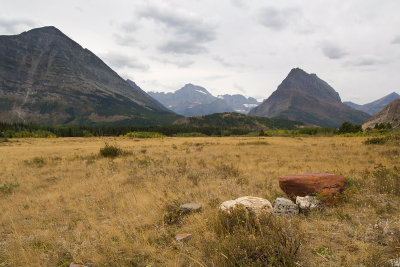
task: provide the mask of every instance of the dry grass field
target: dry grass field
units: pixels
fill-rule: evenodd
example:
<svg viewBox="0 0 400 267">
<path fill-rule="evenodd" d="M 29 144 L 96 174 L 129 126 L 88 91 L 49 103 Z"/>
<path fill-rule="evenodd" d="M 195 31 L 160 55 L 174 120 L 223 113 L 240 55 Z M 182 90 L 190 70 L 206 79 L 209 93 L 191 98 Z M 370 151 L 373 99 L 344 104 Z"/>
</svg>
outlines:
<svg viewBox="0 0 400 267">
<path fill-rule="evenodd" d="M 215 225 L 219 204 L 223 201 L 249 195 L 266 198 L 271 201 L 285 194 L 279 189 L 278 176 L 310 172 L 340 173 L 350 179 L 350 185 L 337 205 L 291 219 L 280 220 L 281 225 L 295 225 L 296 233 L 301 239 L 301 245 L 293 263 L 287 265 L 308 266 L 391 266 L 388 260 L 400 258 L 400 199 L 398 190 L 400 170 L 392 169 L 400 164 L 400 147 L 384 145 L 364 145 L 365 138 L 321 137 L 293 138 L 267 137 L 235 137 L 211 138 L 160 138 L 154 139 L 98 138 L 12 139 L 0 144 L 0 266 L 67 266 L 72 262 L 94 266 L 239 266 L 241 262 L 222 252 L 229 247 L 238 255 L 246 250 L 246 243 L 219 237 Z M 178 205 L 194 201 L 202 205 L 202 212 L 183 216 L 176 212 Z M 127 153 L 115 158 L 100 157 L 99 151 L 106 143 L 117 146 Z M 175 241 L 174 236 L 179 233 L 189 233 L 193 235 L 187 242 Z M 249 233 L 248 240 L 257 238 Z M 254 266 L 261 265 L 254 259 Z"/>
</svg>

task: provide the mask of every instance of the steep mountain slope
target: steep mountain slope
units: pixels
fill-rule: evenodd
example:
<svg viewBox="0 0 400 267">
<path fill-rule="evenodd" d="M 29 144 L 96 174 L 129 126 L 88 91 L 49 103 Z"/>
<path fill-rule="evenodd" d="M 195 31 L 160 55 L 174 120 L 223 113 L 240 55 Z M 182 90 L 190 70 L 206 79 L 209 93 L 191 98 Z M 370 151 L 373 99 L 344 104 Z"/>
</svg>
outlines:
<svg viewBox="0 0 400 267">
<path fill-rule="evenodd" d="M 211 115 L 188 117 L 182 118 L 174 122 L 175 125 L 182 125 L 196 127 L 210 127 L 226 129 L 243 129 L 255 131 L 264 130 L 275 128 L 282 129 L 295 129 L 297 126 L 304 125 L 303 123 L 284 119 L 276 118 L 270 118 L 255 116 L 248 115 L 237 113 L 216 113 Z"/>
<path fill-rule="evenodd" d="M 395 128 L 396 128 L 400 127 L 400 98 L 398 98 L 390 103 L 383 109 L 378 113 L 372 117 L 361 126 L 364 130 L 368 128 L 375 128 L 373 127 L 377 124 L 384 123 L 389 123 Z"/>
<path fill-rule="evenodd" d="M 359 124 L 366 120 L 369 116 L 368 114 L 351 108 L 343 104 L 338 93 L 324 81 L 320 79 L 314 74 L 309 74 L 299 68 L 291 69 L 289 74 L 272 94 L 269 98 L 265 100 L 262 104 L 251 110 L 249 114 L 270 117 L 276 117 L 299 121 L 320 126 L 337 127 L 346 121 Z"/>
<path fill-rule="evenodd" d="M 395 100 L 396 99 L 400 98 L 400 95 L 395 92 L 392 92 L 392 93 L 388 95 L 370 103 L 362 105 L 359 105 L 352 102 L 342 102 L 345 104 L 353 108 L 367 113 L 371 115 L 374 115 L 380 111 L 391 102 Z"/>
<path fill-rule="evenodd" d="M 0 120 L 10 122 L 34 122 L 44 124 L 131 124 L 136 125 L 165 124 L 177 119 L 176 115 L 171 113 L 163 106 L 155 101 L 139 88 L 131 86 L 94 54 L 88 50 L 83 48 L 54 27 L 43 27 L 12 36 L 0 36 Z"/>
<path fill-rule="evenodd" d="M 255 105 L 260 104 L 253 98 L 247 98 L 241 95 L 224 95 L 216 97 L 209 93 L 205 88 L 191 84 L 186 84 L 184 87 L 172 93 L 154 92 L 148 92 L 148 94 L 173 111 L 184 116 L 197 116 L 223 112 L 231 112 L 235 111 L 237 112 L 246 113 Z"/>
</svg>

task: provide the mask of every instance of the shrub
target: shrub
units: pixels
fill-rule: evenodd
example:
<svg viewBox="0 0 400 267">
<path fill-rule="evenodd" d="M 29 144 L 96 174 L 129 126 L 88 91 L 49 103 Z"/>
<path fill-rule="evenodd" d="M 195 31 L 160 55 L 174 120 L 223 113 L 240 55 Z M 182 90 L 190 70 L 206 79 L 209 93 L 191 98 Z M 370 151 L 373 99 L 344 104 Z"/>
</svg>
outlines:
<svg viewBox="0 0 400 267">
<path fill-rule="evenodd" d="M 102 157 L 114 158 L 117 157 L 121 155 L 123 155 L 123 150 L 117 146 L 115 145 L 111 145 L 107 143 L 106 143 L 104 147 L 100 149 L 100 151 L 99 152 Z"/>
<path fill-rule="evenodd" d="M 199 132 L 191 132 L 187 133 L 180 133 L 174 134 L 174 137 L 206 137 L 208 136 L 204 134 Z"/>
<path fill-rule="evenodd" d="M 374 182 L 377 191 L 380 193 L 392 194 L 398 196 L 400 196 L 400 170 L 398 167 L 394 167 L 392 170 L 388 169 L 384 166 L 380 164 L 376 166 L 375 167 L 373 172 Z"/>
<path fill-rule="evenodd" d="M 0 137 L 0 143 L 8 142 L 9 140 L 5 137 Z"/>
<path fill-rule="evenodd" d="M 125 135 L 125 137 L 134 138 L 161 138 L 166 137 L 166 136 L 160 133 L 156 132 L 130 132 Z"/>
<path fill-rule="evenodd" d="M 372 137 L 374 138 L 369 138 L 363 143 L 367 145 L 373 144 L 382 145 L 386 143 L 387 141 L 387 137 Z"/>
<path fill-rule="evenodd" d="M 183 210 L 181 210 L 178 201 L 175 200 L 170 203 L 168 203 L 165 207 L 165 211 L 163 217 L 163 222 L 168 225 L 171 225 L 180 223 L 182 219 L 183 215 Z"/>
<path fill-rule="evenodd" d="M 240 142 L 239 141 L 238 146 L 247 145 L 268 145 L 270 144 L 266 141 L 253 141 L 249 142 Z"/>
<path fill-rule="evenodd" d="M 257 217 L 252 213 L 247 212 L 244 207 L 231 212 L 230 214 L 220 212 L 213 222 L 213 229 L 216 235 L 216 239 L 205 242 L 204 251 L 204 257 L 210 266 L 294 266 L 297 253 L 299 249 L 303 238 L 298 225 L 288 220 L 271 215 L 265 215 Z"/>
<path fill-rule="evenodd" d="M 355 133 L 363 131 L 361 125 L 353 125 L 352 123 L 348 122 L 344 122 L 340 127 L 338 131 L 339 134 L 351 133 Z"/>
<path fill-rule="evenodd" d="M 6 183 L 2 186 L 0 186 L 0 191 L 4 193 L 10 193 L 15 189 L 13 188 L 19 187 L 19 184 L 17 183 L 12 183 L 6 184 Z"/>
</svg>

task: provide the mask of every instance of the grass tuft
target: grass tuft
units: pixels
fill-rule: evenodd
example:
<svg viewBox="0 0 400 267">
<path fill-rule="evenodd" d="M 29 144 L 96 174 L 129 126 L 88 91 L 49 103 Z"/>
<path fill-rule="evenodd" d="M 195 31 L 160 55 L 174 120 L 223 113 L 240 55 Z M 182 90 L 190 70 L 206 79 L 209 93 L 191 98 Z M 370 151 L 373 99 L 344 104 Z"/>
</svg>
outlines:
<svg viewBox="0 0 400 267">
<path fill-rule="evenodd" d="M 204 259 L 208 261 L 208 265 L 213 266 L 294 266 L 297 258 L 297 254 L 301 245 L 303 239 L 303 235 L 299 227 L 296 223 L 268 214 L 257 217 L 252 213 L 247 212 L 244 207 L 231 212 L 230 214 L 220 212 L 213 221 L 213 229 L 216 235 L 216 239 L 205 242 L 204 251 Z"/>
</svg>

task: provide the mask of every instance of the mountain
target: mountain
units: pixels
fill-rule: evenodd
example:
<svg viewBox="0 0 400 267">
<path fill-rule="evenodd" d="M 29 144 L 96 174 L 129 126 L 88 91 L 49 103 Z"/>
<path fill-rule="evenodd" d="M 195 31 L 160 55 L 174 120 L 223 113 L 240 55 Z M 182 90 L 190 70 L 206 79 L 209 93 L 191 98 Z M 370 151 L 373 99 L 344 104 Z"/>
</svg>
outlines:
<svg viewBox="0 0 400 267">
<path fill-rule="evenodd" d="M 79 44 L 72 40 L 55 27 L 50 26 L 31 30 L 18 35 L 6 36 L 0 36 L 0 121 L 11 122 L 32 122 L 51 125 L 73 124 L 86 125 L 98 124 L 141 125 L 168 124 L 180 117 L 172 113 L 162 105 L 150 97 L 136 85 L 131 86 L 94 54 L 87 49 L 82 48 Z"/>
<path fill-rule="evenodd" d="M 393 92 L 388 95 L 370 103 L 362 105 L 359 105 L 352 102 L 342 102 L 345 104 L 353 108 L 367 113 L 371 115 L 374 115 L 380 111 L 391 102 L 395 100 L 396 99 L 400 98 L 400 95 L 394 92 Z"/>
<path fill-rule="evenodd" d="M 208 115 L 188 117 L 182 118 L 174 122 L 175 125 L 181 125 L 195 127 L 209 127 L 225 129 L 244 129 L 254 131 L 265 130 L 273 128 L 284 129 L 294 129 L 299 126 L 304 124 L 300 122 L 277 118 L 271 118 L 261 117 L 237 113 L 216 113 Z"/>
<path fill-rule="evenodd" d="M 378 113 L 372 117 L 361 126 L 364 130 L 368 128 L 374 128 L 376 124 L 385 123 L 389 123 L 394 127 L 392 128 L 396 128 L 400 127 L 400 98 L 398 98 L 391 102 Z"/>
<path fill-rule="evenodd" d="M 262 104 L 252 109 L 248 114 L 270 117 L 276 117 L 288 119 L 325 127 L 339 127 L 343 122 L 348 121 L 356 124 L 360 124 L 370 116 L 363 112 L 354 109 L 342 103 L 339 95 L 329 84 L 317 77 L 317 74 L 309 74 L 298 68 L 294 68 L 282 82 L 269 98 L 265 100 Z"/>
<path fill-rule="evenodd" d="M 238 94 L 233 95 L 225 94 L 223 95 L 219 95 L 218 98 L 222 99 L 237 112 L 246 114 L 253 108 L 257 106 L 262 103 L 258 102 L 255 98 L 250 97 L 246 98 L 245 96 Z"/>
<path fill-rule="evenodd" d="M 191 84 L 186 84 L 184 87 L 172 93 L 154 92 L 148 92 L 148 94 L 173 111 L 184 116 L 197 116 L 225 112 L 234 112 L 232 111 L 247 113 L 253 105 L 257 105 L 259 103 L 253 98 L 247 98 L 241 95 L 224 95 L 216 97 L 211 94 L 203 87 Z"/>
</svg>

